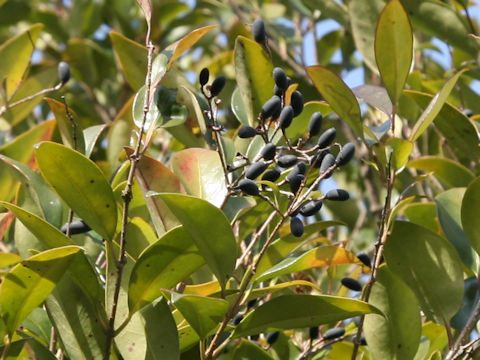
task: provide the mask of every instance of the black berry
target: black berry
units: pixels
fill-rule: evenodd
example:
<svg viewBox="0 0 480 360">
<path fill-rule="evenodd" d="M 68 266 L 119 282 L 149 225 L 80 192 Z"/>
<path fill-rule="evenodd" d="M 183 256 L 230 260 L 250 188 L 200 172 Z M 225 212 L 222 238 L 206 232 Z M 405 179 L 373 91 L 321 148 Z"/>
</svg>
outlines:
<svg viewBox="0 0 480 360">
<path fill-rule="evenodd" d="M 353 143 L 346 143 L 342 148 L 338 154 L 336 160 L 337 166 L 341 166 L 345 165 L 353 158 L 355 151 L 355 147 Z"/>
<path fill-rule="evenodd" d="M 262 107 L 261 111 L 261 115 L 262 119 L 266 119 L 270 117 L 272 117 L 281 111 L 281 97 L 275 95 L 266 101 Z"/>
<path fill-rule="evenodd" d="M 71 77 L 69 64 L 67 62 L 61 61 L 58 65 L 58 72 L 59 78 L 62 84 L 64 84 L 68 82 L 70 78 Z"/>
<path fill-rule="evenodd" d="M 82 220 L 75 220 L 70 223 L 70 235 L 73 235 L 85 233 L 91 230 L 91 228 Z M 66 223 L 61 227 L 60 231 L 66 234 L 68 225 L 68 223 Z"/>
<path fill-rule="evenodd" d="M 279 67 L 275 67 L 273 71 L 273 76 L 275 83 L 280 89 L 284 91 L 287 89 L 288 85 L 287 77 L 283 69 Z"/>
<path fill-rule="evenodd" d="M 295 117 L 299 115 L 303 110 L 304 103 L 304 99 L 302 93 L 298 91 L 294 91 L 291 96 L 290 103 L 294 111 L 294 115 Z"/>
<path fill-rule="evenodd" d="M 199 82 L 202 87 L 208 83 L 209 79 L 209 72 L 208 68 L 203 68 L 200 73 L 199 76 Z"/>
<path fill-rule="evenodd" d="M 267 143 L 262 149 L 260 153 L 263 159 L 266 160 L 272 160 L 275 156 L 276 152 L 276 148 L 275 144 L 271 143 Z"/>
<path fill-rule="evenodd" d="M 321 135 L 317 143 L 320 149 L 326 148 L 327 147 L 331 145 L 335 139 L 336 135 L 336 129 L 334 128 L 329 128 Z"/>
<path fill-rule="evenodd" d="M 320 112 L 317 112 L 313 113 L 309 121 L 309 124 L 308 129 L 310 137 L 311 137 L 315 136 L 319 134 L 322 126 L 323 121 L 323 117 L 321 113 Z"/>
<path fill-rule="evenodd" d="M 256 42 L 261 44 L 265 42 L 266 40 L 266 34 L 265 27 L 264 23 L 262 19 L 256 19 L 253 24 L 252 28 L 253 36 Z"/>
<path fill-rule="evenodd" d="M 256 196 L 259 195 L 259 191 L 258 187 L 255 182 L 249 179 L 244 179 L 240 180 L 236 188 L 248 195 Z"/>
<path fill-rule="evenodd" d="M 345 333 L 345 329 L 342 327 L 335 327 L 337 328 L 332 328 L 326 331 L 323 336 L 323 339 L 328 340 L 330 340 L 338 338 L 344 335 Z"/>
<path fill-rule="evenodd" d="M 240 128 L 238 132 L 238 137 L 243 138 L 251 138 L 255 136 L 257 134 L 255 129 L 252 127 L 248 126 L 244 126 Z"/>
<path fill-rule="evenodd" d="M 289 154 L 287 155 L 283 155 L 279 157 L 277 161 L 278 165 L 284 168 L 288 168 L 291 167 L 297 163 L 297 158 L 295 155 Z"/>
<path fill-rule="evenodd" d="M 304 227 L 302 222 L 298 217 L 294 216 L 295 217 L 291 217 L 290 224 L 290 229 L 292 234 L 296 237 L 298 237 L 302 236 L 304 231 Z"/>
<path fill-rule="evenodd" d="M 340 189 L 332 189 L 325 194 L 325 198 L 326 200 L 337 201 L 345 201 L 349 199 L 350 198 L 349 194 L 346 190 Z"/>
<path fill-rule="evenodd" d="M 269 165 L 262 161 L 260 161 L 252 164 L 246 169 L 245 173 L 245 177 L 252 180 L 256 178 L 265 171 L 268 166 Z"/>
<path fill-rule="evenodd" d="M 262 177 L 261 180 L 264 180 L 274 182 L 279 178 L 281 174 L 279 170 L 277 169 L 272 169 L 265 172 Z"/>
<path fill-rule="evenodd" d="M 306 217 L 311 216 L 318 212 L 321 208 L 323 204 L 321 200 L 313 200 L 301 206 L 299 210 L 300 214 L 301 214 Z"/>
<path fill-rule="evenodd" d="M 291 124 L 294 116 L 294 109 L 290 106 L 285 106 L 282 110 L 280 114 L 280 118 L 279 123 L 281 128 L 284 129 L 288 128 Z"/>
<path fill-rule="evenodd" d="M 226 78 L 223 76 L 218 76 L 213 82 L 211 85 L 210 90 L 211 96 L 216 96 L 221 92 L 224 87 L 226 83 Z"/>
<path fill-rule="evenodd" d="M 351 290 L 356 291 L 361 291 L 362 289 L 362 285 L 356 280 L 352 278 L 348 277 L 344 277 L 341 281 L 342 285 L 346 287 Z"/>
</svg>

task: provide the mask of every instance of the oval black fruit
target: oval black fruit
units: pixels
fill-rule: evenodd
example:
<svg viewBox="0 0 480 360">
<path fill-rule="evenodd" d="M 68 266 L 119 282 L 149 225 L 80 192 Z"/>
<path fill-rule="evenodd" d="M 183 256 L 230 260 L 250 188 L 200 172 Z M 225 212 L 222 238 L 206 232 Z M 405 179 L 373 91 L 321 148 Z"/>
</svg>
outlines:
<svg viewBox="0 0 480 360">
<path fill-rule="evenodd" d="M 291 154 L 286 154 L 288 155 L 283 155 L 279 157 L 277 161 L 278 165 L 284 168 L 288 168 L 296 164 L 297 162 L 297 158 L 296 156 Z"/>
<path fill-rule="evenodd" d="M 278 339 L 279 335 L 279 331 L 274 331 L 276 332 L 271 332 L 267 334 L 266 338 L 267 342 L 269 345 L 273 345 Z"/>
<path fill-rule="evenodd" d="M 336 160 L 337 165 L 340 166 L 346 165 L 353 157 L 355 152 L 355 147 L 353 143 L 346 143 L 342 148 L 338 154 Z"/>
<path fill-rule="evenodd" d="M 335 165 L 335 158 L 332 154 L 328 153 L 329 154 L 326 154 L 322 160 L 319 172 L 321 174 L 320 175 L 324 173 L 330 168 Z M 324 178 L 329 178 L 332 174 L 333 172 L 327 176 Z"/>
<path fill-rule="evenodd" d="M 318 338 L 319 334 L 319 327 L 317 326 L 313 327 L 310 327 L 309 330 L 309 338 L 312 340 L 314 340 Z"/>
<path fill-rule="evenodd" d="M 238 137 L 243 138 L 251 138 L 255 136 L 257 133 L 255 128 L 248 126 L 244 126 L 240 128 L 238 132 Z"/>
<path fill-rule="evenodd" d="M 261 180 L 264 180 L 274 182 L 278 180 L 281 174 L 279 170 L 277 169 L 272 169 L 265 172 L 262 177 Z"/>
<path fill-rule="evenodd" d="M 268 166 L 265 162 L 261 161 L 253 163 L 246 169 L 245 173 L 245 177 L 248 179 L 254 180 L 256 178 L 265 171 Z"/>
<path fill-rule="evenodd" d="M 57 67 L 59 78 L 62 84 L 64 84 L 68 82 L 70 78 L 71 77 L 69 64 L 67 62 L 61 61 L 58 65 L 58 69 Z"/>
<path fill-rule="evenodd" d="M 70 235 L 73 235 L 85 233 L 91 230 L 91 228 L 82 220 L 75 220 L 70 223 Z M 66 235 L 68 223 L 65 223 L 61 228 L 60 230 Z"/>
<path fill-rule="evenodd" d="M 256 297 L 255 299 L 252 299 L 247 302 L 247 309 L 250 309 L 256 305 L 257 301 Z"/>
<path fill-rule="evenodd" d="M 323 204 L 324 203 L 320 200 L 313 200 L 301 206 L 299 210 L 300 214 L 301 214 L 306 217 L 311 216 L 318 212 L 321 208 Z"/>
<path fill-rule="evenodd" d="M 286 180 L 289 181 L 295 176 L 300 174 L 303 175 L 305 174 L 306 170 L 306 164 L 303 162 L 299 162 L 301 163 L 297 163 L 295 166 L 286 177 Z"/>
<path fill-rule="evenodd" d="M 283 96 L 284 92 L 284 90 L 280 88 L 275 84 L 273 90 L 274 95 L 281 96 L 279 97 Z"/>
<path fill-rule="evenodd" d="M 241 180 L 240 180 L 236 188 L 248 195 L 256 196 L 259 195 L 259 189 L 255 182 L 249 179 L 243 179 Z"/>
<path fill-rule="evenodd" d="M 295 237 L 299 237 L 303 235 L 304 229 L 303 223 L 302 222 L 298 217 L 294 216 L 295 217 L 291 217 L 290 222 L 290 228 L 291 232 Z"/>
<path fill-rule="evenodd" d="M 285 106 L 282 110 L 280 114 L 280 117 L 279 124 L 282 129 L 286 129 L 287 128 L 291 125 L 294 115 L 294 111 L 292 107 L 293 106 Z"/>
<path fill-rule="evenodd" d="M 323 117 L 321 113 L 320 112 L 317 112 L 313 113 L 309 121 L 309 124 L 308 129 L 310 137 L 311 137 L 315 136 L 319 134 L 322 126 L 323 121 Z"/>
<path fill-rule="evenodd" d="M 335 328 L 328 329 L 324 334 L 323 337 L 324 340 L 330 340 L 338 338 L 344 335 L 345 333 L 345 329 L 342 327 L 337 327 Z"/>
<path fill-rule="evenodd" d="M 253 36 L 256 42 L 259 43 L 264 43 L 266 39 L 266 34 L 265 27 L 264 23 L 262 19 L 256 19 L 253 24 L 252 29 Z"/>
<path fill-rule="evenodd" d="M 336 129 L 334 128 L 328 128 L 319 138 L 318 143 L 317 143 L 320 149 L 326 148 L 332 144 L 336 137 Z"/>
<path fill-rule="evenodd" d="M 236 314 L 233 319 L 233 325 L 237 325 L 243 320 L 244 316 L 241 314 Z"/>
<path fill-rule="evenodd" d="M 356 291 L 361 291 L 362 289 L 362 285 L 355 279 L 348 277 L 344 277 L 341 281 L 342 285 L 346 287 L 351 290 Z"/>
<path fill-rule="evenodd" d="M 266 119 L 273 116 L 281 111 L 281 99 L 279 96 L 275 95 L 270 98 L 270 99 L 266 101 L 262 107 L 261 111 L 261 115 L 262 119 Z"/>
<path fill-rule="evenodd" d="M 346 190 L 340 189 L 331 189 L 333 190 L 329 190 L 325 195 L 325 199 L 327 200 L 336 201 L 345 201 L 349 199 L 350 198 L 349 194 Z"/>
<path fill-rule="evenodd" d="M 288 85 L 287 77 L 283 69 L 279 67 L 275 67 L 273 70 L 273 76 L 275 83 L 279 88 L 283 90 L 283 91 L 287 89 Z"/>
<path fill-rule="evenodd" d="M 310 163 L 314 168 L 320 168 L 322 161 L 326 154 L 330 153 L 330 150 L 328 149 L 323 149 L 325 150 L 320 150 L 311 158 Z"/>
<path fill-rule="evenodd" d="M 291 96 L 290 103 L 294 111 L 294 115 L 295 117 L 299 115 L 303 110 L 304 104 L 304 99 L 302 93 L 299 91 L 294 91 Z"/>
<path fill-rule="evenodd" d="M 272 143 L 269 143 L 265 144 L 260 153 L 262 158 L 265 160 L 271 160 L 275 157 L 276 151 L 276 145 Z"/>
<path fill-rule="evenodd" d="M 365 266 L 370 267 L 371 267 L 371 260 L 369 256 L 364 252 L 360 252 L 356 254 L 357 257 Z"/>
<path fill-rule="evenodd" d="M 291 192 L 295 194 L 299 189 L 304 178 L 304 175 L 300 174 L 297 174 L 289 179 L 289 183 Z"/>
<path fill-rule="evenodd" d="M 208 68 L 203 68 L 200 73 L 199 76 L 199 82 L 202 87 L 208 83 L 209 79 L 209 72 Z"/>
<path fill-rule="evenodd" d="M 212 83 L 210 89 L 211 96 L 217 96 L 223 89 L 226 83 L 226 78 L 223 76 L 218 76 Z"/>
</svg>

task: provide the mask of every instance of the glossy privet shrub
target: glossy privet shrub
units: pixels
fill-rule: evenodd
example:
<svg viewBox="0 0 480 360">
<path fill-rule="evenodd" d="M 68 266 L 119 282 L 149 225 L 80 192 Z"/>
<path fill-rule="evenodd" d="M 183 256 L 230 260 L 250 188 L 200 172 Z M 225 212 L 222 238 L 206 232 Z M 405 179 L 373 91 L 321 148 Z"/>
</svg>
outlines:
<svg viewBox="0 0 480 360">
<path fill-rule="evenodd" d="M 349 358 L 398 359 L 474 358 L 478 345 L 472 330 L 480 315 L 476 304 L 479 240 L 475 215 L 479 209 L 477 98 L 468 85 L 477 72 L 478 45 L 475 39 L 476 22 L 458 5 L 403 1 L 296 2 L 295 7 L 265 1 L 254 10 L 268 19 L 252 18 L 251 5 L 235 0 L 227 6 L 197 2 L 190 13 L 184 3 L 139 1 L 138 14 L 125 10 L 132 4 L 95 2 L 50 5 L 33 2 L 21 12 L 22 1 L 0 3 L 0 14 L 17 14 L 0 23 L 0 59 L 0 145 L 0 220 L 2 283 L 0 290 L 1 358 L 137 359 L 345 359 Z M 307 26 L 331 17 L 344 27 L 313 41 L 316 66 L 304 67 L 299 42 Z M 432 36 L 450 44 L 455 70 L 447 71 L 422 53 Z M 369 84 L 351 89 L 335 73 L 359 64 L 352 57 L 355 47 L 362 56 Z M 98 29 L 101 13 L 114 30 L 104 42 Z M 344 56 L 342 65 L 330 63 L 337 49 Z M 289 21 L 273 21 L 272 14 L 283 14 Z M 199 75 L 194 85 L 183 73 Z M 229 41 L 214 41 L 220 30 Z M 33 48 L 40 51 L 30 65 Z M 222 30 L 210 23 L 227 24 Z M 127 12 L 135 21 L 125 21 Z M 359 99 L 366 103 L 361 113 Z"/>
</svg>

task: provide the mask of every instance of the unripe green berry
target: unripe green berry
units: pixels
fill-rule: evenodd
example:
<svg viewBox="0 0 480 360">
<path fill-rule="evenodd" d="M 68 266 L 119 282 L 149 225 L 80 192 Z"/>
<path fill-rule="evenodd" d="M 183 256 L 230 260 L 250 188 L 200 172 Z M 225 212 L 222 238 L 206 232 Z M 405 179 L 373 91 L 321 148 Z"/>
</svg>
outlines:
<svg viewBox="0 0 480 360">
<path fill-rule="evenodd" d="M 264 23 L 262 19 L 256 19 L 253 24 L 252 29 L 253 36 L 256 42 L 261 44 L 265 43 L 266 39 L 266 34 L 265 27 Z"/>
<path fill-rule="evenodd" d="M 351 290 L 356 291 L 360 291 L 362 290 L 362 286 L 358 280 L 348 277 L 344 277 L 341 281 L 342 285 L 346 287 Z"/>
<path fill-rule="evenodd" d="M 345 329 L 342 327 L 335 327 L 337 328 L 332 328 L 327 330 L 323 336 L 323 339 L 326 340 L 330 340 L 338 338 L 344 335 L 345 333 Z"/>
<path fill-rule="evenodd" d="M 283 69 L 279 67 L 275 67 L 273 71 L 273 76 L 275 83 L 278 87 L 284 91 L 287 89 L 288 85 L 287 78 L 285 73 Z"/>
<path fill-rule="evenodd" d="M 256 178 L 265 171 L 268 166 L 265 162 L 261 161 L 253 163 L 246 169 L 245 173 L 245 177 L 248 179 L 254 180 Z"/>
<path fill-rule="evenodd" d="M 350 197 L 348 192 L 342 189 L 332 189 L 325 194 L 325 198 L 326 200 L 335 201 L 345 201 L 349 199 Z"/>
<path fill-rule="evenodd" d="M 272 143 L 267 143 L 262 149 L 260 153 L 262 158 L 265 160 L 271 160 L 275 157 L 276 151 L 276 145 Z"/>
<path fill-rule="evenodd" d="M 209 72 L 208 68 L 203 68 L 200 73 L 199 76 L 199 82 L 202 87 L 208 83 L 209 79 Z"/>
<path fill-rule="evenodd" d="M 248 195 L 256 196 L 259 195 L 259 189 L 256 183 L 250 179 L 243 179 L 241 180 L 240 180 L 236 188 Z"/>
<path fill-rule="evenodd" d="M 275 115 L 281 111 L 281 98 L 275 95 L 270 98 L 270 99 L 266 101 L 262 107 L 261 111 L 261 115 L 262 119 L 266 119 L 270 117 L 276 117 L 273 115 Z"/>
<path fill-rule="evenodd" d="M 248 126 L 244 126 L 240 128 L 238 132 L 238 137 L 243 138 L 251 138 L 255 136 L 257 133 L 255 128 Z"/>
<path fill-rule="evenodd" d="M 296 164 L 298 159 L 297 158 L 295 155 L 289 154 L 287 155 L 283 155 L 279 157 L 277 161 L 278 165 L 284 168 L 288 168 L 291 167 Z"/>
<path fill-rule="evenodd" d="M 317 143 L 320 149 L 326 148 L 327 147 L 331 145 L 335 139 L 336 135 L 336 129 L 334 128 L 329 128 L 321 135 Z"/>
<path fill-rule="evenodd" d="M 304 231 L 304 227 L 302 222 L 298 217 L 294 216 L 295 217 L 291 217 L 290 222 L 290 229 L 292 234 L 296 237 L 300 237 L 302 236 Z"/>
<path fill-rule="evenodd" d="M 282 110 L 280 114 L 280 118 L 279 122 L 280 128 L 284 129 L 288 128 L 291 124 L 294 116 L 294 111 L 292 107 L 293 106 L 285 106 Z"/>
<path fill-rule="evenodd" d="M 71 77 L 69 64 L 67 62 L 61 61 L 58 65 L 58 72 L 59 78 L 62 84 L 64 84 L 68 82 L 70 78 Z"/>
<path fill-rule="evenodd" d="M 323 121 L 323 117 L 321 113 L 320 112 L 316 112 L 314 113 L 313 113 L 309 121 L 308 132 L 309 130 L 309 137 L 313 137 L 319 134 L 322 126 Z"/>
<path fill-rule="evenodd" d="M 353 143 L 346 143 L 342 148 L 338 154 L 336 160 L 337 166 L 341 166 L 345 165 L 353 158 L 355 151 L 355 147 Z"/>
<path fill-rule="evenodd" d="M 211 85 L 210 89 L 210 93 L 212 97 L 217 96 L 223 89 L 226 83 L 226 78 L 223 76 L 218 76 L 213 82 Z"/>
<path fill-rule="evenodd" d="M 303 110 L 304 104 L 304 99 L 302 93 L 299 91 L 294 91 L 291 96 L 290 103 L 294 111 L 294 117 L 298 116 Z"/>
</svg>

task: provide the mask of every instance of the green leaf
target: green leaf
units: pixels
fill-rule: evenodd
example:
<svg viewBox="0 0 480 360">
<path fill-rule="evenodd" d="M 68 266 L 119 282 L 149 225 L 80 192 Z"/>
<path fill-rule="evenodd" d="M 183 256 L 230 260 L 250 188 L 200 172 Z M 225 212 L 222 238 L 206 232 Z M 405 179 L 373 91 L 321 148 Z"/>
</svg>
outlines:
<svg viewBox="0 0 480 360">
<path fill-rule="evenodd" d="M 281 329 L 285 329 L 306 328 L 334 322 L 352 317 L 369 313 L 382 314 L 378 309 L 362 301 L 339 297 L 332 296 L 306 295 L 284 295 L 274 298 L 263 304 L 248 314 L 236 328 L 234 332 L 234 337 L 240 337 L 248 335 L 257 334 L 265 331 L 270 328 Z"/>
<path fill-rule="evenodd" d="M 138 91 L 145 83 L 145 79 L 147 70 L 147 51 L 146 47 L 125 37 L 125 36 L 117 32 L 113 31 L 109 33 L 115 53 L 117 59 L 127 81 L 130 86 L 134 91 Z"/>
<path fill-rule="evenodd" d="M 272 76 L 273 67 L 266 52 L 259 44 L 254 41 L 242 36 L 238 36 L 235 42 L 234 57 L 236 79 L 248 120 L 248 125 L 253 126 L 256 122 L 257 116 L 260 112 L 263 105 L 272 95 L 274 84 Z"/>
<path fill-rule="evenodd" d="M 385 88 L 377 85 L 366 84 L 355 87 L 351 90 L 357 98 L 363 99 L 366 103 L 388 115 L 392 114 L 392 103 Z"/>
<path fill-rule="evenodd" d="M 223 290 L 229 277 L 232 274 L 235 266 L 237 247 L 234 235 L 228 220 L 222 211 L 204 200 L 189 196 L 177 194 L 157 194 L 166 204 L 183 225 L 194 241 L 201 254 L 221 285 Z"/>
<path fill-rule="evenodd" d="M 83 130 L 83 135 L 85 146 L 85 153 L 86 157 L 90 158 L 96 144 L 104 130 L 108 128 L 110 124 L 103 124 L 101 125 L 95 125 L 87 128 Z"/>
<path fill-rule="evenodd" d="M 336 112 L 351 128 L 357 136 L 363 137 L 361 113 L 357 100 L 352 92 L 339 76 L 329 69 L 322 66 L 311 66 L 306 68 L 307 73 L 316 88 L 329 104 L 332 110 Z"/>
<path fill-rule="evenodd" d="M 171 167 L 173 171 L 181 181 L 188 194 L 201 198 L 208 201 L 216 206 L 220 206 L 223 202 L 227 193 L 225 182 L 224 170 L 221 163 L 219 155 L 216 151 L 198 148 L 191 148 L 174 152 L 170 160 Z"/>
<path fill-rule="evenodd" d="M 391 162 L 392 166 L 396 171 L 400 171 L 404 168 L 408 161 L 410 155 L 413 149 L 413 144 L 409 141 L 397 138 L 392 138 L 387 141 L 387 152 L 392 152 L 391 153 L 392 155 Z M 387 153 L 387 158 L 389 158 L 389 154 Z"/>
<path fill-rule="evenodd" d="M 1 289 L 0 298 L 1 313 L 6 325 L 8 335 L 11 337 L 22 320 L 35 308 L 43 302 L 55 287 L 72 261 L 73 256 L 80 252 L 81 248 L 74 246 L 66 246 L 42 252 L 29 258 L 12 268 L 3 281 Z"/>
<path fill-rule="evenodd" d="M 232 111 L 235 116 L 239 122 L 243 125 L 248 126 L 249 124 L 249 111 L 246 107 L 243 101 L 242 94 L 239 87 L 236 87 L 232 93 L 231 102 L 230 101 Z"/>
<path fill-rule="evenodd" d="M 267 353 L 264 349 L 250 341 L 242 339 L 239 345 L 235 349 L 233 355 L 233 360 L 247 360 L 251 359 L 264 360 L 273 360 L 274 358 Z"/>
<path fill-rule="evenodd" d="M 430 230 L 421 226 L 408 222 L 396 221 L 393 226 L 393 231 L 385 246 L 385 259 L 390 269 L 404 280 L 416 295 L 424 313 L 429 318 L 440 324 L 446 324 L 461 306 L 463 297 L 463 273 L 460 259 L 452 245 L 446 240 Z"/>
<path fill-rule="evenodd" d="M 205 263 L 190 235 L 183 227 L 177 227 L 165 234 L 156 242 L 147 248 L 141 255 L 133 267 L 130 278 L 128 294 L 129 294 L 129 308 L 132 313 L 161 296 L 161 289 L 169 289 L 185 279 L 191 274 Z"/>
<path fill-rule="evenodd" d="M 117 210 L 113 192 L 104 175 L 96 164 L 81 154 L 60 144 L 49 142 L 43 142 L 36 147 L 37 160 L 42 174 L 60 196 L 73 210 L 79 216 L 93 229 L 106 239 L 112 239 L 117 225 Z"/>
<path fill-rule="evenodd" d="M 423 133 L 434 120 L 444 105 L 447 99 L 455 85 L 458 79 L 466 70 L 465 69 L 458 72 L 447 81 L 442 88 L 432 99 L 419 118 L 415 124 L 409 139 L 412 142 L 416 141 Z"/>
<path fill-rule="evenodd" d="M 147 88 L 144 84 L 140 89 L 135 96 L 132 108 L 132 116 L 135 124 L 138 128 L 142 128 L 144 113 L 145 101 Z M 146 133 L 152 126 L 156 126 L 162 116 L 158 108 L 154 102 L 152 102 L 147 113 L 145 123 L 143 128 Z"/>
<path fill-rule="evenodd" d="M 229 303 L 225 300 L 217 298 L 206 297 L 194 295 L 185 295 L 176 293 L 172 293 L 172 302 L 192 327 L 201 339 L 205 339 L 208 334 L 218 325 L 225 315 L 229 307 Z"/>
<path fill-rule="evenodd" d="M 343 248 L 336 246 L 321 246 L 299 254 L 295 254 L 288 257 L 260 275 L 256 280 L 259 282 L 267 280 L 274 277 L 301 271 L 313 268 L 334 265 L 343 264 L 360 263 L 356 256 Z"/>
<path fill-rule="evenodd" d="M 404 8 L 399 0 L 392 0 L 387 3 L 378 20 L 375 38 L 375 55 L 377 64 L 384 84 L 393 103 L 397 105 L 402 92 L 403 88 L 411 67 L 413 48 L 413 39 L 412 30 L 408 16 Z"/>
<path fill-rule="evenodd" d="M 410 289 L 401 279 L 391 272 L 387 265 L 382 265 L 378 270 L 376 281 L 373 286 L 369 300 L 369 304 L 373 305 L 383 312 L 386 317 L 381 317 L 377 315 L 366 314 L 364 328 L 366 338 L 371 354 L 372 358 L 381 359 L 397 359 L 408 360 L 414 358 L 420 342 L 421 330 L 421 321 L 419 304 L 414 294 Z"/>
<path fill-rule="evenodd" d="M 464 231 L 470 244 L 477 253 L 480 254 L 480 229 L 476 221 L 476 216 L 480 208 L 480 177 L 478 177 L 468 186 L 462 201 L 461 210 L 461 220 Z"/>
<path fill-rule="evenodd" d="M 435 119 L 435 124 L 438 129 L 447 140 L 449 144 L 453 149 L 459 158 L 472 160 L 476 161 L 480 156 L 480 148 L 477 146 L 478 142 L 478 133 L 476 127 L 471 120 L 450 104 L 445 103 Z M 428 108 L 434 101 L 431 95 L 419 92 L 406 90 L 405 93 L 408 97 L 413 99 L 421 108 Z M 434 99 L 439 95 L 437 94 Z"/>
<path fill-rule="evenodd" d="M 433 172 L 434 176 L 445 186 L 448 188 L 455 187 L 465 187 L 475 179 L 474 174 L 469 169 L 455 161 L 444 157 L 424 156 L 425 157 L 420 157 L 410 161 L 406 166 L 427 172 Z"/>
<path fill-rule="evenodd" d="M 434 198 L 437 206 L 438 219 L 446 237 L 456 249 L 460 257 L 465 265 L 474 271 L 477 271 L 478 267 L 475 254 L 462 228 L 461 213 L 462 200 L 466 190 L 465 188 L 454 188 L 441 193 Z"/>
<path fill-rule="evenodd" d="M 10 253 L 0 252 L 0 268 L 5 268 L 18 263 L 22 261 L 22 259 L 19 255 L 12 253 Z"/>
<path fill-rule="evenodd" d="M 366 65 L 367 65 L 372 72 L 378 74 L 377 64 L 375 58 L 374 44 L 376 27 L 377 22 L 380 14 L 385 5 L 385 2 L 381 0 L 353 0 L 348 3 L 348 13 L 353 37 L 356 47 L 362 56 Z"/>
<path fill-rule="evenodd" d="M 310 237 L 316 233 L 321 231 L 329 227 L 339 225 L 345 225 L 344 223 L 337 221 L 319 221 L 305 226 L 303 237 L 296 237 L 290 232 L 276 240 L 270 245 L 257 266 L 257 276 L 261 274 L 285 258 L 293 250 L 298 247 Z"/>
<path fill-rule="evenodd" d="M 180 223 L 166 205 L 160 198 L 147 196 L 150 191 L 155 192 L 165 192 L 178 193 L 182 192 L 182 186 L 180 181 L 174 173 L 159 161 L 145 155 L 143 155 L 137 164 L 135 176 L 141 189 L 154 226 L 158 236 L 161 235 L 179 225 Z M 128 155 L 133 154 L 133 150 L 129 148 L 125 148 Z"/>
<path fill-rule="evenodd" d="M 43 27 L 43 24 L 34 24 L 28 29 L 4 42 L 0 48 L 0 83 L 3 83 L 6 79 L 6 94 L 8 100 L 11 97 L 20 84 L 29 65 L 31 56 L 34 50 L 34 45 Z"/>
<path fill-rule="evenodd" d="M 66 275 L 60 282 L 52 293 L 46 300 L 46 307 L 49 315 L 65 348 L 66 354 L 73 360 L 101 358 L 105 347 L 105 331 L 101 324 L 107 324 L 105 313 L 98 313 L 95 302 L 100 299 L 93 300 L 88 298 L 82 290 L 73 280 L 70 276 Z"/>
</svg>

